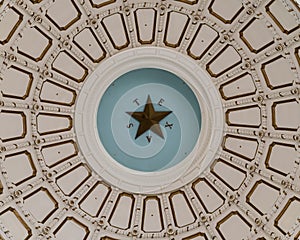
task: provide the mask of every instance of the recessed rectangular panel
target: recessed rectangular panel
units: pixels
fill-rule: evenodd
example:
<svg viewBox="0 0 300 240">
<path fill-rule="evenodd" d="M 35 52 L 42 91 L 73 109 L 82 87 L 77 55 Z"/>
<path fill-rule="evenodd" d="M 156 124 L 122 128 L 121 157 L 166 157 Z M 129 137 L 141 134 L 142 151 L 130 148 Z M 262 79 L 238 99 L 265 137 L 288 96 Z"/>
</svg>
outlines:
<svg viewBox="0 0 300 240">
<path fill-rule="evenodd" d="M 199 232 L 196 234 L 194 234 L 190 236 L 184 238 L 181 240 L 208 240 L 208 239 L 205 233 Z"/>
<path fill-rule="evenodd" d="M 106 236 L 105 237 L 101 237 L 100 240 L 121 240 L 119 239 L 113 238 Z"/>
<path fill-rule="evenodd" d="M 280 194 L 280 188 L 269 183 L 263 180 L 258 180 L 251 189 L 246 197 L 246 202 L 262 215 L 265 214 L 269 213 L 271 209 L 274 205 Z M 266 196 L 268 196 L 267 201 L 266 200 Z"/>
<path fill-rule="evenodd" d="M 50 8 L 47 9 L 46 15 L 49 19 L 59 30 L 64 31 L 66 30 L 79 20 L 81 17 L 81 13 L 74 0 L 59 0 L 51 4 Z"/>
<path fill-rule="evenodd" d="M 19 99 L 23 99 L 22 100 L 26 99 L 29 95 L 31 88 L 33 80 L 33 75 L 32 73 L 25 70 L 16 66 L 12 65 L 2 72 L 2 76 L 1 89 L 3 96 L 4 97 Z"/>
<path fill-rule="evenodd" d="M 220 193 L 209 183 L 204 179 L 200 179 L 193 183 L 193 184 L 192 188 L 199 200 L 203 206 L 207 213 L 211 213 L 215 211 L 223 205 L 225 200 L 224 199 Z"/>
<path fill-rule="evenodd" d="M 113 226 L 125 230 L 130 228 L 131 224 L 133 209 L 135 200 L 133 196 L 128 194 L 123 193 L 119 195 L 114 207 L 113 212 L 112 212 L 110 217 L 109 218 L 109 223 Z"/>
<path fill-rule="evenodd" d="M 155 39 L 156 22 L 157 12 L 152 8 L 145 8 L 141 9 L 137 9 L 134 14 L 135 14 L 136 25 L 137 29 L 137 33 L 138 41 L 142 44 L 151 44 Z"/>
<path fill-rule="evenodd" d="M 280 1 L 272 0 L 266 7 L 266 11 L 273 20 L 278 26 L 281 30 L 283 32 L 286 34 L 289 34 L 298 29 L 299 29 L 299 24 L 294 16 L 285 5 L 282 1 Z M 299 0 L 298 3 L 299 5 Z"/>
<path fill-rule="evenodd" d="M 42 147 L 41 152 L 43 156 L 45 162 L 48 167 L 52 167 L 77 155 L 78 151 L 76 144 L 72 140 L 70 141 L 66 141 L 53 144 L 44 146 Z"/>
<path fill-rule="evenodd" d="M 147 197 L 144 201 L 142 228 L 143 231 L 148 232 L 159 232 L 163 230 L 163 219 L 161 207 L 160 199 L 156 197 Z"/>
<path fill-rule="evenodd" d="M 207 64 L 206 68 L 209 74 L 213 77 L 218 77 L 220 76 L 231 69 L 232 69 L 241 63 L 241 57 L 234 47 L 230 45 L 226 45 L 218 54 L 217 52 L 216 56 Z"/>
<path fill-rule="evenodd" d="M 263 63 L 261 67 L 261 71 L 263 75 L 267 85 L 271 90 L 276 89 L 284 87 L 292 86 L 293 85 L 293 81 L 295 81 L 295 74 L 292 69 L 293 67 L 290 63 L 288 59 L 287 59 L 281 55 Z"/>
<path fill-rule="evenodd" d="M 87 69 L 82 63 L 69 53 L 66 51 L 61 51 L 56 57 L 52 64 L 52 66 L 53 70 L 66 77 L 77 82 L 81 82 L 85 79 L 88 74 L 88 70 Z"/>
<path fill-rule="evenodd" d="M 111 191 L 111 188 L 104 184 L 99 182 L 98 181 L 84 197 L 80 202 L 79 204 L 80 208 L 91 216 L 94 217 L 98 217 L 98 216 L 108 197 Z"/>
<path fill-rule="evenodd" d="M 78 220 L 73 217 L 66 217 L 56 230 L 53 231 L 55 238 L 54 236 L 55 239 L 64 240 L 86 240 L 90 232 L 89 228 L 82 223 Z"/>
<path fill-rule="evenodd" d="M 219 35 L 216 31 L 207 25 L 205 24 L 201 24 L 198 28 L 195 35 L 192 40 L 187 50 L 188 54 L 192 57 L 197 60 L 201 59 L 204 55 L 216 41 L 218 39 Z"/>
<path fill-rule="evenodd" d="M 300 122 L 299 124 L 300 114 L 300 109 L 299 104 L 296 99 L 291 99 L 289 100 L 279 101 L 274 103 L 272 106 L 272 123 L 273 127 L 277 130 L 295 131 L 299 128 Z"/>
<path fill-rule="evenodd" d="M 194 211 L 185 193 L 181 191 L 177 191 L 179 192 L 172 193 L 169 198 L 172 211 L 175 222 L 176 227 L 181 227 L 186 226 L 195 222 L 196 218 Z"/>
<path fill-rule="evenodd" d="M 5 168 L 7 175 L 8 180 L 10 181 L 17 186 L 35 177 L 37 172 L 34 161 L 33 161 L 31 153 L 27 151 L 23 151 L 15 153 L 6 155 L 4 160 L 3 163 L 3 167 Z"/>
<path fill-rule="evenodd" d="M 102 45 L 96 35 L 91 28 L 85 28 L 74 37 L 74 42 L 80 50 L 90 58 L 94 63 L 98 63 L 103 59 L 105 58 L 106 54 L 106 52 L 102 46 Z"/>
<path fill-rule="evenodd" d="M 252 105 L 252 106 L 237 108 L 227 110 L 225 114 L 227 124 L 230 126 L 234 126 L 253 127 L 259 127 L 261 124 L 261 112 L 260 107 L 256 105 Z"/>
<path fill-rule="evenodd" d="M 73 194 L 90 176 L 90 171 L 84 164 L 80 164 L 64 173 L 57 178 L 56 182 L 59 187 L 65 194 L 69 196 Z"/>
<path fill-rule="evenodd" d="M 243 170 L 221 159 L 220 159 L 213 165 L 212 169 L 212 173 L 218 177 L 221 181 L 231 189 L 234 190 L 238 189 L 246 178 L 246 172 Z"/>
<path fill-rule="evenodd" d="M 40 98 L 42 102 L 45 102 L 54 104 L 72 106 L 75 102 L 76 96 L 77 96 L 75 91 L 62 85 L 55 82 L 53 81 L 47 80 L 43 82 L 43 83 L 40 94 Z"/>
<path fill-rule="evenodd" d="M 172 11 L 168 13 L 165 33 L 164 42 L 167 46 L 175 48 L 179 46 L 182 40 L 190 20 L 188 16 L 182 13 Z"/>
<path fill-rule="evenodd" d="M 5 210 L 0 213 L 0 219 L 1 223 L 10 233 L 16 240 L 29 240 L 32 235 L 31 230 L 23 219 L 17 211 L 13 208 L 9 207 L 9 208 Z"/>
<path fill-rule="evenodd" d="M 31 27 L 33 28 L 28 28 L 23 31 L 21 35 L 21 37 L 18 41 L 18 53 L 34 61 L 38 62 L 42 60 L 50 48 L 52 44 L 52 39 L 38 27 Z"/>
<path fill-rule="evenodd" d="M 249 138 L 237 136 L 230 135 L 226 135 L 223 147 L 223 149 L 233 154 L 241 157 L 249 161 L 250 161 L 254 159 L 257 152 L 258 147 L 258 143 L 256 139 Z"/>
<path fill-rule="evenodd" d="M 300 204 L 300 199 L 297 197 L 292 197 L 292 198 L 288 200 L 288 201 L 284 207 L 275 220 L 275 226 L 284 234 L 286 234 L 295 224 L 299 222 Z"/>
<path fill-rule="evenodd" d="M 11 9 L 8 9 L 0 21 L 0 44 L 4 44 L 8 43 L 11 38 L 14 34 L 22 22 L 23 18 L 23 16 L 19 11 L 14 8 L 9 8 Z"/>
<path fill-rule="evenodd" d="M 254 81 L 251 75 L 247 73 L 245 73 L 233 79 L 232 79 L 225 83 L 220 86 L 220 92 L 223 99 L 228 100 L 237 98 L 244 97 L 255 94 L 256 92 L 256 87 L 254 83 Z"/>
<path fill-rule="evenodd" d="M 240 32 L 240 36 L 241 38 L 244 42 L 251 52 L 258 53 L 264 50 L 265 50 L 274 43 L 274 35 L 272 31 L 268 28 L 266 23 L 264 19 L 252 18 Z M 259 37 L 256 36 L 259 31 Z"/>
<path fill-rule="evenodd" d="M 96 8 L 100 8 L 111 4 L 117 1 L 115 0 L 90 0 L 90 2 L 92 6 L 92 7 Z"/>
<path fill-rule="evenodd" d="M 125 23 L 124 17 L 121 13 L 116 13 L 104 18 L 102 22 L 102 25 L 106 32 L 106 33 L 111 41 L 111 42 L 114 47 L 115 48 L 119 50 L 124 48 L 128 46 L 129 44 L 129 40 Z"/>
<path fill-rule="evenodd" d="M 176 1 L 191 5 L 197 4 L 199 0 L 176 0 Z"/>
<path fill-rule="evenodd" d="M 218 222 L 217 226 L 217 230 L 221 236 L 223 240 L 238 240 L 247 239 L 248 236 L 251 229 L 251 225 L 250 224 L 239 212 L 235 211 L 227 215 L 225 218 Z"/>
<path fill-rule="evenodd" d="M 298 153 L 294 144 L 288 144 L 277 142 L 272 142 L 269 146 L 267 155 L 265 160 L 265 164 L 268 169 L 275 172 L 285 176 L 293 172 L 295 164 L 297 160 Z"/>
<path fill-rule="evenodd" d="M 237 18 L 244 8 L 242 2 L 238 0 L 227 0 L 225 5 L 223 0 L 212 0 L 208 8 L 209 12 L 215 17 L 221 21 L 226 24 L 230 24 L 231 23 Z"/>
<path fill-rule="evenodd" d="M 0 113 L 0 126 L 6 126 L 4 127 L 0 127 L 0 137 L 1 141 L 6 142 L 24 138 L 27 132 L 26 120 L 26 116 L 23 112 L 6 110 L 2 110 Z"/>
<path fill-rule="evenodd" d="M 45 113 L 40 113 L 37 117 L 37 125 L 38 133 L 41 135 L 51 134 L 54 133 L 66 131 L 71 129 L 72 127 L 72 120 L 70 116 L 66 115 L 51 114 Z"/>
<path fill-rule="evenodd" d="M 49 218 L 58 208 L 58 203 L 49 191 L 49 190 L 43 187 L 41 187 L 23 198 L 24 202 L 23 208 L 30 212 L 33 217 L 39 222 L 42 223 L 46 222 Z"/>
</svg>

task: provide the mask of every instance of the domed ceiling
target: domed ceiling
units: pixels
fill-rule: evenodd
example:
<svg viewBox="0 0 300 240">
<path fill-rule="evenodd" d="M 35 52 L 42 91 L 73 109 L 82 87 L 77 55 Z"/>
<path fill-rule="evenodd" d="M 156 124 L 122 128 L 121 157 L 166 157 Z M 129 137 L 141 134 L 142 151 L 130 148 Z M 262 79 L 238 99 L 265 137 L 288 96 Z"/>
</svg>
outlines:
<svg viewBox="0 0 300 240">
<path fill-rule="evenodd" d="M 0 5 L 0 184 L 0 238 L 17 240 L 32 239 L 88 240 L 145 239 L 245 240 L 300 239 L 300 131 L 299 84 L 300 62 L 299 25 L 300 21 L 299 6 L 294 0 L 149 0 L 1 0 Z M 98 170 L 89 161 L 93 149 L 86 151 L 90 145 L 84 145 L 80 139 L 87 136 L 76 126 L 86 126 L 84 119 L 89 113 L 89 107 L 85 107 L 79 96 L 89 96 L 88 83 L 95 72 L 101 73 L 110 64 L 114 65 L 131 58 L 135 51 L 144 51 L 145 55 L 155 53 L 158 59 L 164 56 L 181 64 L 181 59 L 203 72 L 209 80 L 203 89 L 209 93 L 203 101 L 210 101 L 210 95 L 218 100 L 219 107 L 201 108 L 202 114 L 221 112 L 218 118 L 206 118 L 208 131 L 222 125 L 217 131 L 220 141 L 208 140 L 209 134 L 202 138 L 203 124 L 199 140 L 206 143 L 195 152 L 211 159 L 209 166 L 203 169 L 195 162 L 181 174 L 177 174 L 175 165 L 171 183 L 162 183 L 156 190 L 139 187 L 140 182 L 136 181 L 137 189 L 127 183 L 121 172 L 111 176 L 110 166 Z M 98 156 L 97 161 L 101 163 L 109 159 L 104 156 Z M 206 82 L 199 76 L 198 83 Z M 161 181 L 165 180 L 162 170 Z M 197 70 L 189 72 L 197 75 Z"/>
</svg>

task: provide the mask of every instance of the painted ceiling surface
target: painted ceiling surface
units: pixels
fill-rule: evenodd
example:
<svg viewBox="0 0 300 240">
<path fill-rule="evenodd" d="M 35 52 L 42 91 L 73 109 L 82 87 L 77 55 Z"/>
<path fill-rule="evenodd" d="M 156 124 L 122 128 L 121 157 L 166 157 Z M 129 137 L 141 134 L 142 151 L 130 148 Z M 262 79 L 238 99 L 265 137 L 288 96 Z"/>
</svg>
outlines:
<svg viewBox="0 0 300 240">
<path fill-rule="evenodd" d="M 238 240 L 300 239 L 300 140 L 299 79 L 300 67 L 299 7 L 294 0 L 165 0 L 161 1 L 123 0 L 0 0 L 0 162 L 0 238 L 19 240 L 30 239 L 91 240 L 140 239 L 194 239 L 200 240 L 215 239 Z M 109 183 L 91 168 L 81 151 L 74 128 L 74 115 L 77 97 L 87 78 L 99 65 L 119 52 L 148 46 L 166 48 L 185 55 L 198 64 L 210 77 L 222 100 L 224 119 L 223 140 L 209 168 L 182 186 L 179 181 L 176 189 L 155 194 L 145 194 L 130 192 Z"/>
</svg>

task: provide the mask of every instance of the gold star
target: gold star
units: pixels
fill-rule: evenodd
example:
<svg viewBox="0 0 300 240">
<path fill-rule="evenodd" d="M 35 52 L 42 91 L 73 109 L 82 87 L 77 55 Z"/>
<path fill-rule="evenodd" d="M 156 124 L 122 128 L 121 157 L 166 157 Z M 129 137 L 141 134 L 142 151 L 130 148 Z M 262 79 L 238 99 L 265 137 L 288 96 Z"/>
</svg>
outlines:
<svg viewBox="0 0 300 240">
<path fill-rule="evenodd" d="M 164 139 L 164 138 L 159 122 L 171 113 L 173 112 L 171 111 L 155 111 L 151 100 L 150 95 L 148 95 L 147 102 L 145 105 L 144 110 L 141 112 L 125 112 L 130 115 L 139 122 L 139 125 L 135 138 L 136 139 L 144 133 L 149 130 L 150 130 L 159 136 Z"/>
</svg>

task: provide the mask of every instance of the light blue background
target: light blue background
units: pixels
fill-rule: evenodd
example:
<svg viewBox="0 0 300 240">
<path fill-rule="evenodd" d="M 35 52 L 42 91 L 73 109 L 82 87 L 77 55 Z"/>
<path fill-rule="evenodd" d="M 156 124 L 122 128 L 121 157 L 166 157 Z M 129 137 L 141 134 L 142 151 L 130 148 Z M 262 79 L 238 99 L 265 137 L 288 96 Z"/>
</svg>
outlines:
<svg viewBox="0 0 300 240">
<path fill-rule="evenodd" d="M 97 115 L 97 124 L 99 136 L 102 143 L 107 152 L 118 162 L 124 166 L 135 170 L 148 172 L 159 171 L 173 166 L 181 161 L 192 151 L 199 136 L 201 125 L 201 111 L 196 97 L 188 85 L 181 79 L 172 73 L 159 69 L 144 68 L 132 71 L 121 76 L 108 87 L 100 102 Z M 164 140 L 151 131 L 147 131 L 136 140 L 134 140 L 139 123 L 125 112 L 143 111 L 148 95 L 151 97 L 155 111 L 174 111 L 159 123 L 164 135 Z M 172 130 L 163 126 L 167 121 L 174 124 Z M 139 106 L 132 101 L 138 96 L 140 104 Z M 157 104 L 162 97 L 165 100 L 161 106 Z M 152 141 L 148 143 L 146 136 L 152 136 Z M 131 128 L 125 127 L 130 123 L 135 125 Z M 189 134 L 183 134 L 183 130 Z"/>
</svg>

